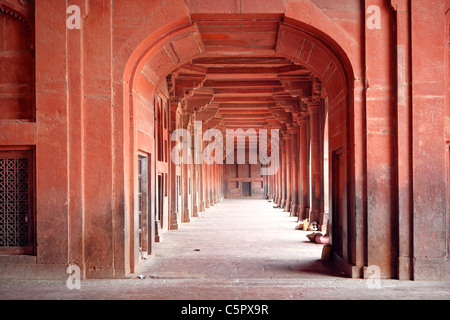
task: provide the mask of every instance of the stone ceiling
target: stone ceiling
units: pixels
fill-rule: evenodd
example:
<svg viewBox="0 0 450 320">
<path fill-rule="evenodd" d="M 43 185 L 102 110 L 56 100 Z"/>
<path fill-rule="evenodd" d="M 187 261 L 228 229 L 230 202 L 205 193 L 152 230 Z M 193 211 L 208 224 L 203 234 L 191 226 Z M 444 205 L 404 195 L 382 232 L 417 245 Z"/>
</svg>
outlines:
<svg viewBox="0 0 450 320">
<path fill-rule="evenodd" d="M 171 98 L 179 101 L 183 112 L 196 115 L 196 120 L 203 121 L 203 128 L 234 129 L 278 129 L 285 132 L 296 126 L 297 121 L 307 114 L 307 103 L 315 96 L 319 96 L 321 89 L 319 80 L 306 68 L 276 54 L 275 49 L 277 45 L 280 19 L 256 20 L 217 20 L 196 20 L 197 27 L 200 32 L 205 55 L 179 67 L 167 77 Z"/>
</svg>

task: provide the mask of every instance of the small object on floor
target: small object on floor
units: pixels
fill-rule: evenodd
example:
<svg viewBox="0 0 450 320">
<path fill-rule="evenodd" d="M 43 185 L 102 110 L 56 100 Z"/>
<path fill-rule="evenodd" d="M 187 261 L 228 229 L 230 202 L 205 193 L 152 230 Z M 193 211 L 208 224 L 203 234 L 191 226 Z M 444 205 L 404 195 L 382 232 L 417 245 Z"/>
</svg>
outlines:
<svg viewBox="0 0 450 320">
<path fill-rule="evenodd" d="M 328 244 L 324 246 L 323 247 L 322 253 L 321 260 L 325 261 L 329 261 L 331 257 L 331 249 L 332 251 L 331 245 Z"/>
<path fill-rule="evenodd" d="M 195 249 L 193 250 L 195 251 L 199 251 L 201 250 L 197 248 Z"/>
<path fill-rule="evenodd" d="M 316 231 L 318 230 L 317 223 L 316 221 L 313 221 L 309 224 L 307 232 L 308 231 Z"/>
<path fill-rule="evenodd" d="M 316 237 L 319 236 L 324 236 L 320 233 L 313 232 L 313 233 L 308 234 L 307 237 L 311 242 L 315 242 Z"/>
<path fill-rule="evenodd" d="M 303 222 L 303 229 L 304 231 L 308 231 L 309 224 L 309 220 L 307 219 L 306 218 Z"/>
<path fill-rule="evenodd" d="M 329 244 L 329 236 L 324 235 L 317 233 L 314 240 L 315 240 L 316 243 L 321 244 Z"/>
<path fill-rule="evenodd" d="M 141 279 L 145 279 L 145 276 L 143 275 L 139 275 L 138 278 Z"/>
<path fill-rule="evenodd" d="M 307 230 L 309 225 L 308 219 L 301 219 L 298 221 L 299 223 L 295 228 L 295 230 L 299 230 L 310 231 L 312 230 Z"/>
</svg>

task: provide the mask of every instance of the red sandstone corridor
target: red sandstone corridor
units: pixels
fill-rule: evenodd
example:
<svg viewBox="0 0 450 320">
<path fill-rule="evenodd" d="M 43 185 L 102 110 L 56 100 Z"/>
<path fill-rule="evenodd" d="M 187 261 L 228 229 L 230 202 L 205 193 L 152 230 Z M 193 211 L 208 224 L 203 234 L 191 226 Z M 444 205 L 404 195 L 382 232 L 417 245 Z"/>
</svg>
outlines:
<svg viewBox="0 0 450 320">
<path fill-rule="evenodd" d="M 450 0 L 0 0 L 0 276 L 2 297 L 104 298 L 112 297 L 133 298 L 330 298 L 447 297 L 450 272 Z M 320 245 L 311 243 L 294 225 L 305 220 L 319 229 L 330 243 L 330 260 L 320 262 Z M 366 290 L 373 282 L 382 284 L 383 290 Z M 70 288 L 82 283 L 82 289 Z"/>
<path fill-rule="evenodd" d="M 64 280 L 34 281 L 30 280 L 0 281 L 0 299 L 51 300 L 57 299 L 122 300 L 183 300 L 193 302 L 197 300 L 358 300 L 450 299 L 450 283 L 439 281 L 416 282 L 392 280 L 381 280 L 378 287 L 372 280 L 348 279 L 332 268 L 331 264 L 320 261 L 322 245 L 313 244 L 307 240 L 306 235 L 311 232 L 295 230 L 296 219 L 280 209 L 273 209 L 273 203 L 264 200 L 224 200 L 178 230 L 166 233 L 163 241 L 157 244 L 154 259 L 145 263 L 140 274 L 131 275 L 127 280 L 82 280 L 80 289 L 69 290 Z M 176 315 L 180 310 L 169 310 Z M 295 309 L 287 309 L 293 313 Z M 144 280 L 138 277 L 144 275 Z"/>
<path fill-rule="evenodd" d="M 245 199 L 223 200 L 189 224 L 183 225 L 180 230 L 168 233 L 162 242 L 155 245 L 155 259 L 145 264 L 140 273 L 151 278 L 224 279 L 230 280 L 255 279 L 323 278 L 327 275 L 337 275 L 329 264 L 320 261 L 323 246 L 309 241 L 305 235 L 313 232 L 294 230 L 298 220 L 279 209 L 272 208 L 273 204 L 265 200 Z"/>
</svg>

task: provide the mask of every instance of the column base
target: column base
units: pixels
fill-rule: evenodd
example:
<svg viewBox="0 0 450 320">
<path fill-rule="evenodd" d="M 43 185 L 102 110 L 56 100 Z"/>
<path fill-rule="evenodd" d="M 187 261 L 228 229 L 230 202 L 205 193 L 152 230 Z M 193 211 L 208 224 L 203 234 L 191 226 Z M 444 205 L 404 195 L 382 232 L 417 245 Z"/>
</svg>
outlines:
<svg viewBox="0 0 450 320">
<path fill-rule="evenodd" d="M 281 199 L 277 197 L 275 197 L 273 203 L 275 204 L 274 208 L 280 208 L 280 205 Z"/>
<path fill-rule="evenodd" d="M 197 206 L 193 206 L 192 218 L 193 217 L 198 217 L 198 208 Z"/>
<path fill-rule="evenodd" d="M 160 221 L 155 221 L 155 242 L 161 242 L 162 240 L 162 236 L 161 232 Z"/>
<path fill-rule="evenodd" d="M 323 220 L 323 211 L 317 210 L 311 210 L 309 216 L 309 221 L 312 222 L 314 221 L 317 222 L 317 226 L 320 228 L 321 228 L 321 224 Z"/>
<path fill-rule="evenodd" d="M 290 212 L 291 210 L 291 203 L 289 199 L 287 199 L 285 203 L 284 213 L 285 212 Z"/>
<path fill-rule="evenodd" d="M 169 226 L 169 230 L 174 231 L 174 230 L 178 230 L 179 228 L 179 227 L 178 223 L 174 224 L 170 224 Z"/>
<path fill-rule="evenodd" d="M 298 220 L 309 218 L 309 207 L 301 207 L 299 211 Z"/>
<path fill-rule="evenodd" d="M 182 223 L 189 223 L 190 221 L 189 211 L 187 210 L 185 210 L 183 214 Z"/>
<path fill-rule="evenodd" d="M 171 221 L 169 225 L 169 230 L 178 230 L 179 227 L 178 222 L 178 212 L 172 212 L 170 215 L 171 219 L 170 219 Z"/>
<path fill-rule="evenodd" d="M 320 222 L 319 229 L 320 230 L 324 233 L 328 233 L 328 228 L 329 216 L 329 212 L 325 210 L 321 216 Z"/>
<path fill-rule="evenodd" d="M 298 216 L 298 205 L 294 203 L 291 203 L 291 205 L 290 216 L 293 217 Z"/>
</svg>

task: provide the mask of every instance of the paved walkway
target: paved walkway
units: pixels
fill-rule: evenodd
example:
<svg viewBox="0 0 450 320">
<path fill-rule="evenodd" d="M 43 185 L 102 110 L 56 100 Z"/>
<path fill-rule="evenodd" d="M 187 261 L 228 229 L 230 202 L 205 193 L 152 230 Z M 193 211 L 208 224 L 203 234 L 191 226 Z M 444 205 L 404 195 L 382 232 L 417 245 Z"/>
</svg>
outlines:
<svg viewBox="0 0 450 320">
<path fill-rule="evenodd" d="M 246 200 L 237 199 L 235 200 L 226 200 L 209 209 L 198 218 L 187 224 L 183 224 L 180 230 L 165 235 L 162 242 L 156 244 L 156 259 L 148 263 L 141 271 L 143 275 L 155 278 L 172 278 L 231 279 L 235 280 L 244 279 L 256 279 L 323 278 L 332 273 L 332 269 L 320 261 L 323 245 L 312 243 L 305 237 L 309 232 L 294 230 L 297 223 L 297 217 L 291 217 L 280 209 L 274 209 L 272 204 L 265 200 L 250 199 Z"/>
<path fill-rule="evenodd" d="M 381 281 L 375 289 L 373 283 L 365 280 L 344 278 L 339 274 L 326 262 L 320 261 L 322 246 L 308 241 L 306 237 L 307 232 L 295 230 L 296 219 L 279 209 L 272 208 L 272 203 L 265 200 L 224 200 L 187 224 L 183 224 L 179 230 L 165 233 L 162 242 L 156 244 L 154 259 L 146 261 L 140 272 L 146 279 L 140 279 L 135 275 L 129 279 L 115 280 L 88 280 L 82 281 L 80 290 L 69 290 L 63 281 L 0 281 L 0 299 L 107 299 L 206 300 L 288 300 L 311 299 L 315 300 L 332 299 L 346 300 L 353 299 L 450 299 L 450 282 L 418 282 L 389 280 Z"/>
</svg>

